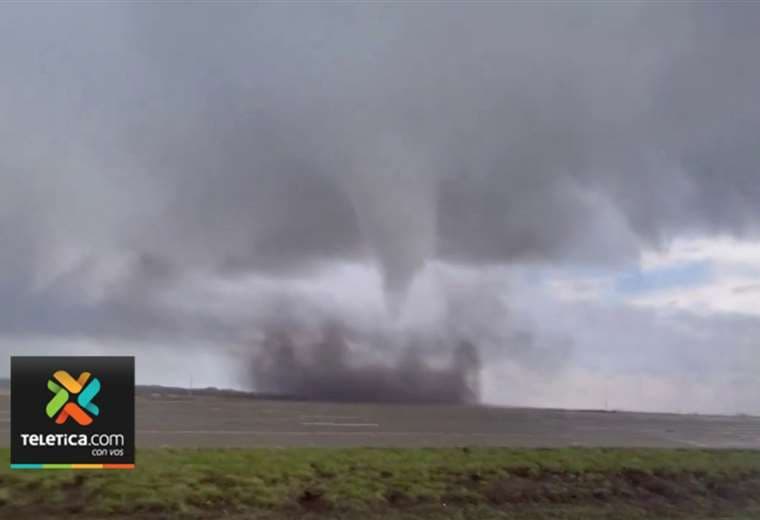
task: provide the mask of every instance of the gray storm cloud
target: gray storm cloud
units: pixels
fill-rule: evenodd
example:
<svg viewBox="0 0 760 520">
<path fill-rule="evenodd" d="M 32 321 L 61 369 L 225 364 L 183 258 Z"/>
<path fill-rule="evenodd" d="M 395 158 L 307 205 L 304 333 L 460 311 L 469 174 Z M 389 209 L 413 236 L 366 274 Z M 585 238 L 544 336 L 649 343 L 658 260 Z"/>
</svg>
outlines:
<svg viewBox="0 0 760 520">
<path fill-rule="evenodd" d="M 663 245 L 676 236 L 720 233 L 756 235 L 760 208 L 757 136 L 760 132 L 760 69 L 751 66 L 760 48 L 760 9 L 756 4 L 653 3 L 377 3 L 353 3 L 19 4 L 0 5 L 0 143 L 0 241 L 0 296 L 22 303 L 0 323 L 6 333 L 64 332 L 74 324 L 97 320 L 96 333 L 224 331 L 223 324 L 193 325 L 192 315 L 161 310 L 159 298 L 164 286 L 183 283 L 183 272 L 198 270 L 225 276 L 252 273 L 281 279 L 308 276 L 339 262 L 376 262 L 390 309 L 399 315 L 411 283 L 431 260 L 473 266 L 533 262 L 581 265 L 619 265 L 634 261 L 642 247 Z M 116 258 L 129 258 L 122 282 L 101 287 L 99 303 L 81 303 L 70 291 L 92 283 L 94 267 Z"/>
<path fill-rule="evenodd" d="M 181 249 L 212 262 L 222 253 L 250 268 L 300 268 L 314 262 L 371 254 L 378 262 L 391 292 L 400 292 L 429 257 L 476 263 L 498 263 L 521 259 L 615 262 L 631 260 L 642 243 L 657 243 L 682 232 L 752 231 L 757 209 L 756 153 L 750 139 L 759 122 L 753 99 L 760 78 L 742 66 L 757 49 L 758 39 L 746 24 L 759 10 L 698 4 L 675 7 L 573 5 L 540 7 L 449 4 L 406 6 L 379 4 L 370 6 L 265 6 L 228 8 L 155 6 L 130 8 L 127 25 L 139 42 L 156 112 L 137 112 L 136 167 L 158 176 L 172 196 L 167 210 L 176 220 L 158 224 L 183 242 Z M 600 206 L 588 193 L 594 193 L 621 214 L 616 226 L 599 229 Z M 153 232 L 161 243 L 138 244 L 172 256 L 175 240 Z M 219 245 L 207 259 L 210 242 Z"/>
<path fill-rule="evenodd" d="M 401 292 L 428 259 L 435 257 L 473 263 L 498 263 L 521 259 L 618 262 L 633 258 L 642 243 L 657 243 L 679 233 L 706 231 L 751 232 L 758 212 L 757 153 L 752 141 L 760 122 L 755 99 L 760 77 L 749 64 L 759 44 L 751 21 L 759 18 L 757 6 L 704 4 L 600 6 L 596 5 L 378 4 L 122 5 L 90 7 L 3 6 L 2 57 L 6 81 L 0 94 L 6 149 L 3 161 L 4 234 L 18 242 L 21 254 L 42 257 L 51 245 L 144 252 L 176 262 L 275 272 L 299 271 L 338 259 L 375 258 L 391 292 Z M 614 225 L 599 225 L 601 200 L 620 214 Z"/>
</svg>

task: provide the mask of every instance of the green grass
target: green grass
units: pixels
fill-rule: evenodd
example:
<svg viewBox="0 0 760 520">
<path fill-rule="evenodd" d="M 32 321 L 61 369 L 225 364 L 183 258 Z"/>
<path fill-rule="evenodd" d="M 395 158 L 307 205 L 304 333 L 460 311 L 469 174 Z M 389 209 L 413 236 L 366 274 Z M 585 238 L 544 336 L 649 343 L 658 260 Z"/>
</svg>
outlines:
<svg viewBox="0 0 760 520">
<path fill-rule="evenodd" d="M 63 514 L 76 514 L 80 518 L 212 518 L 224 513 L 232 517 L 277 519 L 297 517 L 328 518 L 445 518 L 585 519 L 606 518 L 760 518 L 760 452 L 739 451 L 588 449 L 525 450 L 492 448 L 444 449 L 368 449 L 140 450 L 135 471 L 9 470 L 9 450 L 0 450 L 0 517 L 15 516 L 59 517 Z"/>
</svg>

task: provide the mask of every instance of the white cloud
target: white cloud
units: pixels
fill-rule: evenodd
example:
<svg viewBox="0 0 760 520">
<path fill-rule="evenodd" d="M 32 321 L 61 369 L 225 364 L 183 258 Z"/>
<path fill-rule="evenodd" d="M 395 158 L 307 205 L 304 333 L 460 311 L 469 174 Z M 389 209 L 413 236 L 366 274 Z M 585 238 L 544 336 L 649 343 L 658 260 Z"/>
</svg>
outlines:
<svg viewBox="0 0 760 520">
<path fill-rule="evenodd" d="M 661 250 L 650 250 L 642 252 L 641 267 L 645 269 L 650 269 L 682 263 L 702 261 L 710 261 L 726 267 L 735 266 L 750 266 L 760 277 L 760 242 L 743 240 L 725 236 L 718 237 L 683 239 L 676 239 L 667 247 Z"/>
<path fill-rule="evenodd" d="M 671 287 L 647 292 L 630 298 L 630 303 L 652 307 L 680 309 L 701 313 L 718 313 L 722 312 L 760 315 L 760 242 L 741 241 L 737 239 L 719 237 L 676 241 L 664 251 L 648 251 L 643 255 L 641 267 L 645 270 L 660 269 L 697 262 L 708 262 L 712 276 L 698 284 L 681 287 Z"/>
</svg>

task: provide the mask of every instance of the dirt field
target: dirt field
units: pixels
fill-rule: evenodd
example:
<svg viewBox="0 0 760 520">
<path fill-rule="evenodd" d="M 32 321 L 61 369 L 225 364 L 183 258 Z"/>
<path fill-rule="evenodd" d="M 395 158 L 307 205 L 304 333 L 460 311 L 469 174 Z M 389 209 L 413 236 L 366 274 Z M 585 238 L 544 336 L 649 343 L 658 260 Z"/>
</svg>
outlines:
<svg viewBox="0 0 760 520">
<path fill-rule="evenodd" d="M 244 397 L 199 396 L 155 394 L 137 397 L 137 447 L 262 447 L 285 446 L 483 446 L 536 447 L 591 446 L 729 448 L 760 448 L 760 418 L 593 412 L 460 406 L 341 404 L 262 400 Z M 9 435 L 9 396 L 0 396 L 0 446 L 7 446 Z"/>
</svg>

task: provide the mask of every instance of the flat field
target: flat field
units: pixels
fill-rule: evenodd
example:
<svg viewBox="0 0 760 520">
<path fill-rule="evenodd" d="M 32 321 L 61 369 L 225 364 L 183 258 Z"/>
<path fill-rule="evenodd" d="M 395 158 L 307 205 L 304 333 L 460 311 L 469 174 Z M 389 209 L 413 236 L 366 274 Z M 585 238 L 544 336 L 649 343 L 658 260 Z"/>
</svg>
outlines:
<svg viewBox="0 0 760 520">
<path fill-rule="evenodd" d="M 279 520 L 289 518 L 338 519 L 562 519 L 566 520 L 687 518 L 760 519 L 760 442 L 760 418 L 429 405 L 338 404 L 259 399 L 242 396 L 154 392 L 137 397 L 137 468 L 133 471 L 10 471 L 8 448 L 0 448 L 0 518 L 155 519 L 206 519 L 215 518 Z M 0 444 L 8 446 L 9 397 L 0 395 Z"/>
<path fill-rule="evenodd" d="M 750 417 L 681 415 L 621 412 L 581 411 L 473 406 L 330 403 L 266 400 L 243 396 L 168 394 L 138 395 L 136 403 L 137 448 L 180 447 L 242 448 L 261 447 L 446 447 L 469 446 L 514 447 L 596 447 L 726 448 L 749 449 L 760 448 L 760 418 Z M 9 396 L 0 396 L 0 446 L 9 446 Z"/>
</svg>

